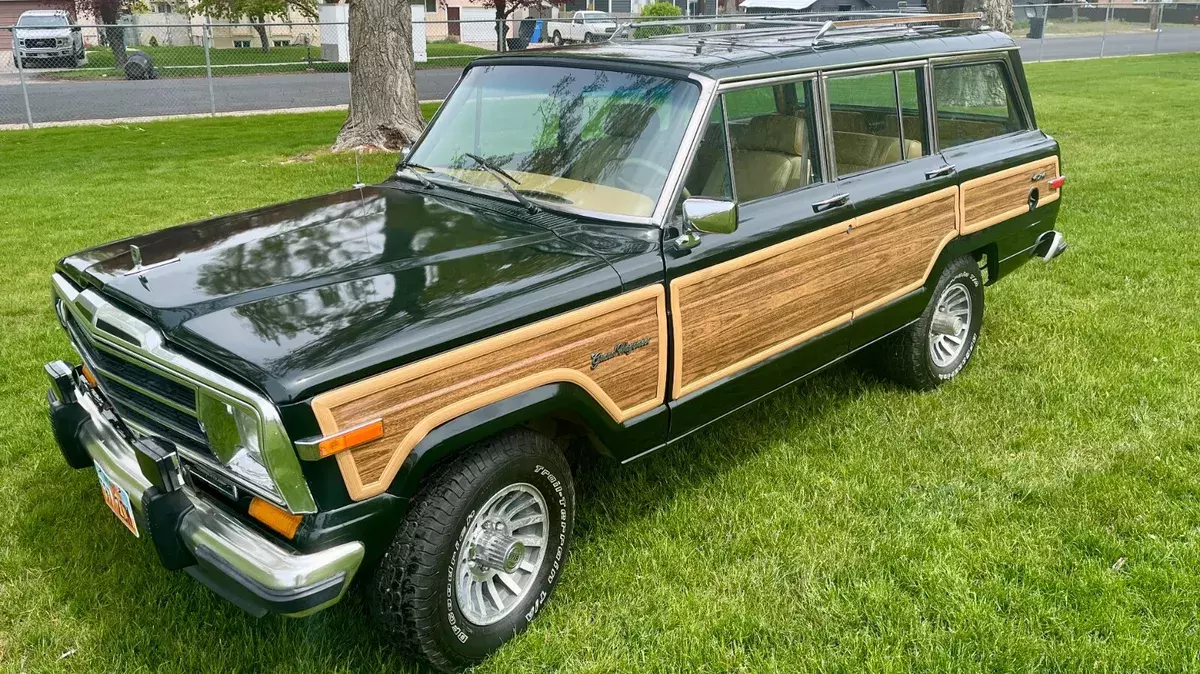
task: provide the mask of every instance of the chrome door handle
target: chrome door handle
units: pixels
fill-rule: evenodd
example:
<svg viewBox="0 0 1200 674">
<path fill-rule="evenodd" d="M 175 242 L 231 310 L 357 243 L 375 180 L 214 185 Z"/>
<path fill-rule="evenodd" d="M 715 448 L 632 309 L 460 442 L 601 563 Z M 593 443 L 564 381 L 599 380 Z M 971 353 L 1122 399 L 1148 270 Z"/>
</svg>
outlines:
<svg viewBox="0 0 1200 674">
<path fill-rule="evenodd" d="M 926 180 L 930 180 L 935 178 L 947 176 L 955 171 L 955 166 L 951 164 L 946 165 L 925 173 Z"/>
<path fill-rule="evenodd" d="M 822 201 L 816 202 L 812 204 L 812 208 L 815 213 L 819 213 L 825 211 L 845 205 L 849 202 L 850 195 L 846 193 L 842 193 Z"/>
</svg>

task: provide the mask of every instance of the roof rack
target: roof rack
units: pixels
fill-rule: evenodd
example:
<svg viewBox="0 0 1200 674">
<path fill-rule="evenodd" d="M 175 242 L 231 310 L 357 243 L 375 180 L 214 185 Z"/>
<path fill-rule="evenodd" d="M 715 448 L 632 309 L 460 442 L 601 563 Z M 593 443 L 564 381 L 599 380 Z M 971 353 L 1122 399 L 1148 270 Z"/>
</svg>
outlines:
<svg viewBox="0 0 1200 674">
<path fill-rule="evenodd" d="M 950 22 L 983 21 L 983 15 L 979 12 L 969 13 L 841 12 L 839 13 L 722 15 L 713 17 L 641 20 L 638 16 L 619 24 L 611 39 L 617 41 L 651 39 L 658 40 L 683 39 L 694 41 L 698 38 L 724 44 L 732 44 L 747 38 L 767 38 L 774 37 L 791 42 L 807 38 L 814 47 L 823 40 L 835 37 L 869 36 L 902 28 L 908 31 L 914 30 L 918 27 Z"/>
</svg>

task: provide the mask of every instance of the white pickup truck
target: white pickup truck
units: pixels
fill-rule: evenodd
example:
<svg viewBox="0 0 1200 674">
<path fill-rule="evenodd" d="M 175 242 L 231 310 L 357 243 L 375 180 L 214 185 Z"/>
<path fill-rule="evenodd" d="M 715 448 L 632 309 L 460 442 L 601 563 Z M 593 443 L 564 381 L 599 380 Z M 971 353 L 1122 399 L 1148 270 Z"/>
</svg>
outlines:
<svg viewBox="0 0 1200 674">
<path fill-rule="evenodd" d="M 590 42 L 608 39 L 617 28 L 616 18 L 606 12 L 600 11 L 576 11 L 570 20 L 557 20 L 548 22 L 546 32 L 557 46 L 568 42 Z"/>
</svg>

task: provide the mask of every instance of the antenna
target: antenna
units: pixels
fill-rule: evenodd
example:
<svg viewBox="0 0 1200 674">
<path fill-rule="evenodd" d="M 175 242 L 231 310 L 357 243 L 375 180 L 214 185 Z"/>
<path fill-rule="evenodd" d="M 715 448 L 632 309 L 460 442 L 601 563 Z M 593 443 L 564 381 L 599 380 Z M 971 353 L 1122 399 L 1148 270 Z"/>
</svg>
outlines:
<svg viewBox="0 0 1200 674">
<path fill-rule="evenodd" d="M 360 162 L 361 148 L 356 148 L 355 155 L 355 182 L 352 187 L 360 189 L 366 185 L 361 181 Z"/>
</svg>

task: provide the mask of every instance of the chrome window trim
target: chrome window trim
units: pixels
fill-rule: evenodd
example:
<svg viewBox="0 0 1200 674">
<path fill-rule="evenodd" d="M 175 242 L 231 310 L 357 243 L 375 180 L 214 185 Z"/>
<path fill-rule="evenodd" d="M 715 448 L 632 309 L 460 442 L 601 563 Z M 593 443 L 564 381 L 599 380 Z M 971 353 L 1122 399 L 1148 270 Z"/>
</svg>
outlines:
<svg viewBox="0 0 1200 674">
<path fill-rule="evenodd" d="M 142 363 L 152 370 L 217 398 L 222 401 L 251 411 L 258 417 L 262 457 L 267 471 L 283 499 L 283 504 L 274 496 L 264 496 L 298 514 L 316 512 L 316 504 L 301 470 L 299 460 L 284 427 L 276 406 L 266 397 L 220 373 L 167 347 L 161 333 L 150 325 L 117 308 L 92 289 L 78 290 L 59 273 L 52 275 L 53 292 L 65 308 L 72 313 L 94 343 L 124 359 Z M 101 317 L 139 341 L 136 345 L 114 337 L 94 325 Z M 221 470 L 220 475 L 254 493 L 261 491 L 227 470 Z"/>
<path fill-rule="evenodd" d="M 668 217 L 681 191 L 685 177 L 707 124 L 714 102 L 719 99 L 716 80 L 694 73 L 688 75 L 687 80 L 697 84 L 701 90 L 681 142 L 651 217 L 651 222 L 661 228 L 665 226 Z"/>
<path fill-rule="evenodd" d="M 925 118 L 926 132 L 930 154 L 940 153 L 940 140 L 936 120 L 936 101 L 934 96 L 933 83 L 934 75 L 932 62 L 926 62 L 923 68 L 924 75 L 922 84 L 924 97 L 926 105 Z"/>
<path fill-rule="evenodd" d="M 819 78 L 822 95 L 824 117 L 826 122 L 823 129 L 828 143 L 828 158 L 831 168 L 831 183 L 864 175 L 877 170 L 901 166 L 915 160 L 930 156 L 940 151 L 929 145 L 929 153 L 910 158 L 904 156 L 902 113 L 900 102 L 898 76 L 900 70 L 928 70 L 931 66 L 929 60 L 906 60 L 882 65 L 848 69 L 833 69 L 820 71 Z M 894 95 L 898 116 L 899 135 L 901 139 L 902 157 L 901 161 L 874 167 L 842 176 L 837 174 L 835 150 L 833 139 L 832 114 L 826 88 L 829 77 L 852 76 L 889 71 L 893 73 Z M 925 77 L 924 90 L 927 101 L 932 97 L 931 80 Z M 932 109 L 923 121 L 928 127 L 931 123 L 935 126 Z"/>
<path fill-rule="evenodd" d="M 817 90 L 818 73 L 808 73 L 800 76 L 774 77 L 762 80 L 743 80 L 734 85 L 724 84 L 717 80 L 716 93 L 717 102 L 721 105 L 727 152 L 727 159 L 731 185 L 734 190 L 734 203 L 741 205 L 754 203 L 787 194 L 793 194 L 812 187 L 830 182 L 825 179 L 826 172 L 824 147 L 826 142 L 820 131 L 823 127 L 821 105 L 819 101 L 824 97 Z M 744 201 L 737 198 L 735 173 L 733 163 L 732 141 L 724 94 L 749 89 L 808 81 L 813 81 L 813 100 L 808 104 L 813 113 L 813 123 L 819 131 L 816 135 L 817 144 L 816 155 L 821 167 L 822 174 L 821 179 L 813 183 L 774 194 L 764 196 L 754 200 Z M 688 170 L 695 153 L 697 148 L 693 148 L 688 160 Z"/>
<path fill-rule="evenodd" d="M 701 94 L 678 151 L 660 202 L 656 207 L 654 222 L 660 228 L 666 227 L 674 205 L 681 195 L 684 181 L 703 136 L 702 132 L 712 112 L 712 108 L 720 99 L 717 80 L 699 75 L 693 74 L 688 77 L 701 85 Z M 730 167 L 732 184 L 732 165 Z"/>
</svg>

